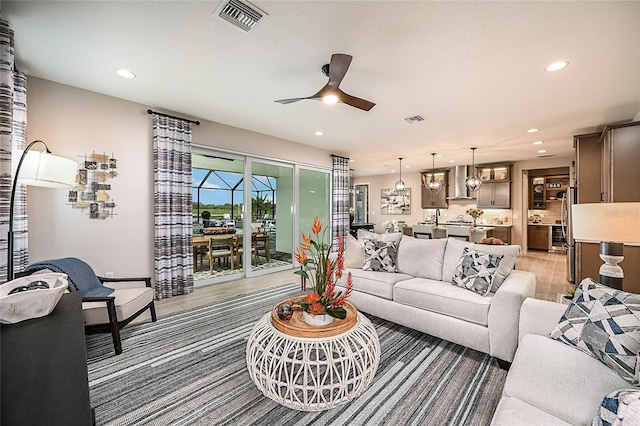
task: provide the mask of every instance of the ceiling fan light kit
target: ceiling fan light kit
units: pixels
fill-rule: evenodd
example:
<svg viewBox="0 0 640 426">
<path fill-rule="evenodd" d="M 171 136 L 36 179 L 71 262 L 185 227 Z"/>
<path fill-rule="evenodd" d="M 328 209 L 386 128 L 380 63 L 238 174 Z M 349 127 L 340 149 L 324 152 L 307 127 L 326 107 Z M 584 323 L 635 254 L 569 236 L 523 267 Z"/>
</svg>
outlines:
<svg viewBox="0 0 640 426">
<path fill-rule="evenodd" d="M 476 147 L 471 148 L 472 152 L 472 176 L 468 177 L 465 181 L 465 185 L 470 192 L 475 192 L 479 190 L 482 184 L 482 180 L 477 176 L 475 166 L 475 153 Z"/>
<path fill-rule="evenodd" d="M 402 179 L 401 172 L 402 168 L 402 164 L 401 163 L 403 158 L 401 156 L 399 159 L 400 163 L 399 174 L 399 179 L 395 184 L 395 190 L 398 195 L 403 195 L 405 192 L 405 188 L 406 188 L 405 184 Z"/>
<path fill-rule="evenodd" d="M 440 191 L 442 188 L 442 182 L 438 179 L 435 176 L 435 159 L 436 153 L 432 153 L 432 173 L 431 178 L 427 184 L 427 189 L 429 189 L 432 193 L 436 193 Z"/>
<path fill-rule="evenodd" d="M 365 111 L 371 110 L 375 103 L 352 96 L 339 89 L 339 86 L 343 79 L 350 65 L 352 59 L 352 55 L 342 54 L 333 54 L 331 58 L 331 63 L 323 65 L 322 72 L 330 78 L 326 85 L 315 94 L 308 97 L 283 99 L 274 101 L 281 104 L 287 104 L 307 99 L 314 100 L 321 100 L 325 103 L 332 104 L 340 102 Z"/>
</svg>

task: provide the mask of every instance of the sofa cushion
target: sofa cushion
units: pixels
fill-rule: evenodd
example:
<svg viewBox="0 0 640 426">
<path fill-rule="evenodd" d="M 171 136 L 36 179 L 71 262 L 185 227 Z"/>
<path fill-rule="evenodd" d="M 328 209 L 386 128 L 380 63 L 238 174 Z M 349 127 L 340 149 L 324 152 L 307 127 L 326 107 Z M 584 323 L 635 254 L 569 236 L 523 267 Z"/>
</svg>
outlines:
<svg viewBox="0 0 640 426">
<path fill-rule="evenodd" d="M 456 269 L 451 283 L 457 286 L 477 293 L 485 297 L 490 291 L 496 272 L 503 257 L 502 255 L 496 255 L 485 253 L 481 253 L 475 250 L 465 247 L 459 264 Z"/>
<path fill-rule="evenodd" d="M 358 228 L 357 233 L 357 237 L 358 241 L 362 243 L 365 239 L 385 241 L 393 241 L 399 244 L 400 241 L 404 234 L 397 232 L 399 233 L 385 233 L 379 234 Z"/>
<path fill-rule="evenodd" d="M 556 327 L 551 333 L 550 337 L 577 348 L 589 355 L 594 356 L 615 371 L 628 382 L 635 385 L 639 384 L 640 367 L 638 361 L 638 354 L 640 350 L 640 295 L 619 291 L 597 283 L 590 278 L 586 278 L 579 285 L 573 299 Z"/>
<path fill-rule="evenodd" d="M 398 247 L 397 266 L 397 271 L 403 273 L 417 277 L 431 279 L 439 281 L 442 280 L 442 270 L 447 239 L 420 239 L 409 236 L 403 236 Z"/>
<path fill-rule="evenodd" d="M 391 273 L 396 272 L 397 243 L 393 241 L 370 240 L 365 238 L 364 241 L 364 264 L 362 269 L 366 271 L 378 271 Z"/>
<path fill-rule="evenodd" d="M 480 252 L 504 256 L 501 261 L 495 277 L 492 284 L 491 292 L 495 292 L 514 268 L 516 263 L 517 258 L 521 252 L 520 246 L 516 245 L 508 245 L 498 246 L 476 244 L 464 241 L 454 238 L 448 238 L 445 252 L 442 277 L 442 281 L 451 282 L 456 268 L 463 253 L 464 248 L 468 247 Z"/>
<path fill-rule="evenodd" d="M 504 386 L 504 394 L 519 399 L 571 424 L 590 424 L 604 396 L 618 389 L 629 387 L 628 383 L 608 367 L 579 350 L 544 336 L 526 334 L 521 340 Z"/>
<path fill-rule="evenodd" d="M 415 307 L 457 318 L 485 326 L 488 324 L 488 314 L 493 295 L 484 297 L 459 287 L 453 286 L 449 283 L 421 278 L 416 278 L 405 281 L 399 282 L 393 287 L 393 300 L 398 303 Z"/>
<path fill-rule="evenodd" d="M 490 426 L 512 426 L 516 425 L 539 426 L 570 426 L 570 424 L 556 417 L 522 401 L 514 397 L 503 396 L 500 401 L 496 409 Z"/>
<path fill-rule="evenodd" d="M 345 242 L 344 264 L 345 268 L 362 268 L 364 264 L 364 244 L 359 242 L 357 239 L 350 234 L 347 235 Z"/>
<path fill-rule="evenodd" d="M 153 301 L 153 289 L 149 287 L 131 287 L 129 288 L 120 288 L 115 290 L 110 296 L 115 297 L 116 312 L 117 320 L 121 321 L 130 317 L 137 312 Z M 106 302 L 82 302 L 82 311 L 86 325 L 110 323 L 106 306 Z"/>
<path fill-rule="evenodd" d="M 640 425 L 640 390 L 632 389 L 623 389 L 614 392 L 608 395 L 604 398 L 592 423 L 593 426 L 606 426 L 613 425 L 617 426 L 632 425 Z"/>
<path fill-rule="evenodd" d="M 346 289 L 346 282 L 348 273 L 352 273 L 353 290 L 377 296 L 385 299 L 392 300 L 394 284 L 406 280 L 414 278 L 406 274 L 366 271 L 359 269 L 352 269 L 346 268 L 341 278 L 337 281 L 337 285 Z"/>
</svg>

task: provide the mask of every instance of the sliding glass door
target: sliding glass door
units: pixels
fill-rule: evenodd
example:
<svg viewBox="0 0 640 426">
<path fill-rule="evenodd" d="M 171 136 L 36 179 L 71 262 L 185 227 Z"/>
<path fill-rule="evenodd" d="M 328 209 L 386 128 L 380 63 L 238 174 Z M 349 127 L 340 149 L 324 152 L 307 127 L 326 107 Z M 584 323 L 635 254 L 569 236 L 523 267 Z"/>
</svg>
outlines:
<svg viewBox="0 0 640 426">
<path fill-rule="evenodd" d="M 331 243 L 330 220 L 330 172 L 314 169 L 300 168 L 298 175 L 298 230 L 297 237 L 300 238 L 301 233 L 309 234 L 315 217 L 319 218 L 323 226 L 328 231 L 324 234 L 326 243 Z"/>
<path fill-rule="evenodd" d="M 251 272 L 264 271 L 271 271 L 291 268 L 293 263 L 294 195 L 294 169 L 292 165 L 275 162 L 253 159 L 248 161 L 250 177 L 250 185 L 249 192 L 245 198 L 250 206 L 250 216 L 251 240 L 245 237 L 245 252 L 251 255 L 244 259 Z"/>
<path fill-rule="evenodd" d="M 192 157 L 194 278 L 197 286 L 294 268 L 294 249 L 299 242 L 301 232 L 310 233 L 314 217 L 319 217 L 325 229 L 330 229 L 330 170 L 296 165 L 284 162 L 216 151 L 202 147 L 194 147 Z M 331 242 L 331 232 L 326 233 L 326 243 Z"/>
</svg>

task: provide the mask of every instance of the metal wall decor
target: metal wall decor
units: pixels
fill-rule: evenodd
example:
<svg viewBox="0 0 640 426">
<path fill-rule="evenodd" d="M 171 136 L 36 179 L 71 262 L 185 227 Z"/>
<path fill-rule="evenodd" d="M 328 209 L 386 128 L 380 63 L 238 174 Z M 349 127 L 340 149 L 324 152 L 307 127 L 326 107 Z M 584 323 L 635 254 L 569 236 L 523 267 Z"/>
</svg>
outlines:
<svg viewBox="0 0 640 426">
<path fill-rule="evenodd" d="M 90 155 L 85 154 L 83 163 L 80 163 L 75 186 L 68 194 L 68 202 L 75 208 L 88 211 L 89 219 L 105 219 L 113 216 L 116 205 L 109 195 L 111 188 L 111 184 L 106 182 L 110 179 L 117 177 L 117 160 L 112 156 L 110 157 L 106 154 L 98 154 L 94 152 Z"/>
</svg>

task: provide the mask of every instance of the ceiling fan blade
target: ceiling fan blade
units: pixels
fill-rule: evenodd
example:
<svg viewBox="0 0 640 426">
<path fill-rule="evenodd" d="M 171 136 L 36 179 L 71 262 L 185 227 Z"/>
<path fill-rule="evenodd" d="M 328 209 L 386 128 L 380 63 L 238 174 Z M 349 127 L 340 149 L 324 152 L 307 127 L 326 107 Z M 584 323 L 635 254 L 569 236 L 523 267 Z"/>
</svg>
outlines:
<svg viewBox="0 0 640 426">
<path fill-rule="evenodd" d="M 273 101 L 282 104 L 288 104 L 302 100 L 307 99 L 309 98 L 291 98 L 289 99 L 285 99 L 277 100 Z"/>
<path fill-rule="evenodd" d="M 362 110 L 367 111 L 371 110 L 375 105 L 375 103 L 359 98 L 349 95 L 343 92 L 338 89 L 340 93 L 339 94 L 339 101 L 346 104 Z"/>
<path fill-rule="evenodd" d="M 331 61 L 329 67 L 329 79 L 328 86 L 338 87 L 345 75 L 350 65 L 352 59 L 352 55 L 342 54 L 332 54 Z"/>
</svg>

